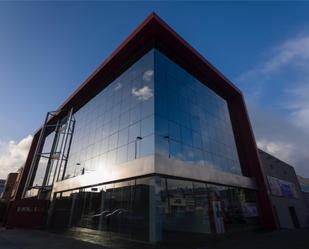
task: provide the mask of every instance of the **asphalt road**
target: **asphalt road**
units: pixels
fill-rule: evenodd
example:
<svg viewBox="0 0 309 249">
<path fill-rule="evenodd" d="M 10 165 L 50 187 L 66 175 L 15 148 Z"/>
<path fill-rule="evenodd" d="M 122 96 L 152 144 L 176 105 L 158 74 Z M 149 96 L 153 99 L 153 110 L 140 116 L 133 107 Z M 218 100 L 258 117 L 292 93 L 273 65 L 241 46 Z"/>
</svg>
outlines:
<svg viewBox="0 0 309 249">
<path fill-rule="evenodd" d="M 2 229 L 0 232 L 0 249 L 87 249 L 125 249 L 144 249 L 155 248 L 146 244 L 114 240 L 98 240 L 95 236 L 88 234 L 63 234 L 55 233 L 39 230 L 6 230 Z M 284 230 L 272 232 L 259 232 L 233 235 L 211 240 L 201 245 L 197 245 L 194 243 L 181 246 L 164 245 L 157 246 L 156 248 L 169 248 L 208 249 L 309 249 L 309 229 L 300 229 L 298 230 Z"/>
</svg>

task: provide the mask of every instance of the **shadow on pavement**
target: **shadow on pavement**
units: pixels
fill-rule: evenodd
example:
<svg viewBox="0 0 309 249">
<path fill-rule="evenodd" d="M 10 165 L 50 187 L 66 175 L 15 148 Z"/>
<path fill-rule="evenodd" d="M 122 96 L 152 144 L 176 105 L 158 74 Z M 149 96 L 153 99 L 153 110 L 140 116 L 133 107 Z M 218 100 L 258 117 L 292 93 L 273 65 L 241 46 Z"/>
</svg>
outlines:
<svg viewBox="0 0 309 249">
<path fill-rule="evenodd" d="M 102 234 L 92 233 L 85 231 L 73 230 L 65 231 L 49 232 L 42 230 L 21 230 L 16 229 L 12 230 L 0 230 L 0 249 L 89 249 L 153 249 L 151 248 L 165 249 L 169 248 L 174 249 L 244 249 L 309 249 L 309 229 L 287 230 L 283 230 L 271 232 L 266 232 L 258 231 L 227 235 L 215 238 L 214 237 L 203 240 L 191 237 L 190 240 L 185 238 L 179 239 L 175 237 L 173 242 L 155 245 L 122 239 L 113 234 L 106 234 L 102 236 Z"/>
</svg>

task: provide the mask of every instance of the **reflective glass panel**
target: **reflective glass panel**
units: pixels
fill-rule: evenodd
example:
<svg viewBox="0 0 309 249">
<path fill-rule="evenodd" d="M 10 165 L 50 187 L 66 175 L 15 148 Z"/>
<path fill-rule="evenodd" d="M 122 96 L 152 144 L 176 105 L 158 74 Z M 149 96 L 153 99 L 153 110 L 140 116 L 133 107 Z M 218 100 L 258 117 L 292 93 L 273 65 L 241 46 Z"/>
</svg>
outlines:
<svg viewBox="0 0 309 249">
<path fill-rule="evenodd" d="M 167 155 L 190 163 L 214 167 L 220 170 L 230 172 L 236 174 L 241 174 L 241 170 L 237 151 L 228 109 L 227 101 L 218 95 L 204 84 L 199 81 L 186 71 L 168 58 L 159 51 L 155 50 L 155 116 L 156 152 L 160 154 Z M 163 138 L 168 138 L 170 146 L 166 146 Z"/>
<path fill-rule="evenodd" d="M 86 173 L 97 170 L 101 167 L 111 166 L 115 164 L 122 163 L 149 155 L 154 154 L 154 139 L 148 137 L 154 133 L 154 79 L 154 51 L 152 50 L 141 58 L 74 114 L 76 122 L 65 178 L 69 178 L 82 173 Z"/>
</svg>

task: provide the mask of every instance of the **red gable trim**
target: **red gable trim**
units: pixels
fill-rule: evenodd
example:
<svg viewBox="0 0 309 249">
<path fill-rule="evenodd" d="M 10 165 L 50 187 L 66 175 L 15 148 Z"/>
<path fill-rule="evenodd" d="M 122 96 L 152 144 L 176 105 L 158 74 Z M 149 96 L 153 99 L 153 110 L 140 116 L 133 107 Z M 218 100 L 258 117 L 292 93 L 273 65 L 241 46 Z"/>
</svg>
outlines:
<svg viewBox="0 0 309 249">
<path fill-rule="evenodd" d="M 63 115 L 62 111 L 66 112 L 72 108 L 76 111 L 103 89 L 125 69 L 150 49 L 155 47 L 174 60 L 183 67 L 213 90 L 223 97 L 227 99 L 234 95 L 241 95 L 241 91 L 227 79 L 212 65 L 180 36 L 167 24 L 159 17 L 155 13 L 151 13 L 146 19 L 119 47 L 99 66 L 97 70 L 88 77 L 58 109 L 60 112 L 58 118 Z"/>
</svg>

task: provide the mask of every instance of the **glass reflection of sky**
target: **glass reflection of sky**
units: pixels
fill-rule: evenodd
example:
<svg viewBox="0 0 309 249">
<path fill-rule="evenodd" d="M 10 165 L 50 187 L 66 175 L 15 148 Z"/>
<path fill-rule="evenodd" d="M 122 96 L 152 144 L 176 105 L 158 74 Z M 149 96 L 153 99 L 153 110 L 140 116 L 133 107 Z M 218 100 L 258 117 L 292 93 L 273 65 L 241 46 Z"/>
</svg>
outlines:
<svg viewBox="0 0 309 249">
<path fill-rule="evenodd" d="M 162 154 L 190 163 L 210 166 L 233 173 L 240 174 L 240 165 L 228 110 L 227 102 L 175 63 L 170 60 L 160 52 L 155 51 L 155 123 L 156 145 L 156 152 Z"/>
<path fill-rule="evenodd" d="M 115 165 L 156 153 L 167 156 L 194 164 L 210 166 L 225 171 L 240 174 L 240 165 L 233 134 L 226 101 L 158 51 L 151 50 L 79 110 L 75 114 L 76 123 L 65 178 L 69 178 L 74 176 L 104 168 L 109 169 Z"/>
<path fill-rule="evenodd" d="M 151 50 L 107 87 L 91 100 L 75 114 L 76 124 L 66 175 L 67 178 L 80 174 L 83 168 L 85 168 L 85 173 L 97 170 L 102 167 L 111 167 L 115 164 L 121 163 L 152 154 L 154 154 L 154 86 L 154 70 L 153 66 L 154 60 L 154 54 Z"/>
</svg>

